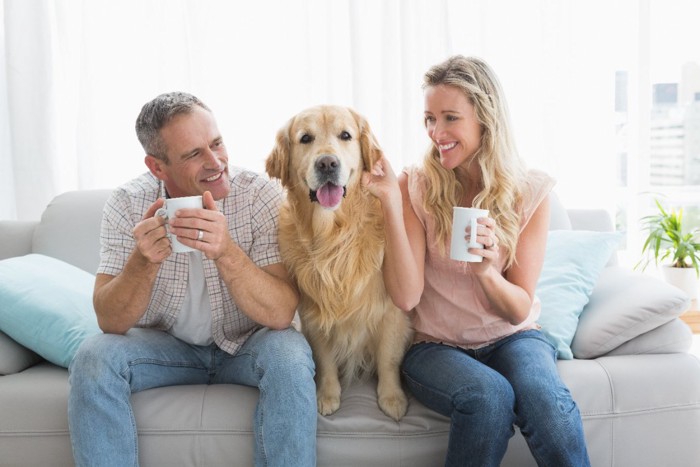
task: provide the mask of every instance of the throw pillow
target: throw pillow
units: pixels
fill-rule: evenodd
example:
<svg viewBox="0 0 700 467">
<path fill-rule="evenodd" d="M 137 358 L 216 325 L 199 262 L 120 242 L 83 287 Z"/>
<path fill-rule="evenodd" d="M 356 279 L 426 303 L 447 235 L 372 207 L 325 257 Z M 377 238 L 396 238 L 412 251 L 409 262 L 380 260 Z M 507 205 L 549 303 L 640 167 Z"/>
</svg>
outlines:
<svg viewBox="0 0 700 467">
<path fill-rule="evenodd" d="M 541 302 L 541 314 L 538 321 L 544 333 L 556 348 L 559 359 L 573 359 L 573 354 L 570 346 L 578 325 L 579 316 L 587 303 L 598 277 L 620 241 L 622 234 L 615 232 L 601 232 L 577 230 L 557 230 L 549 232 L 543 267 L 536 289 L 536 294 Z"/>
<path fill-rule="evenodd" d="M 690 299 L 679 289 L 657 278 L 617 267 L 611 267 L 602 272 L 598 284 L 580 318 L 577 332 L 572 344 L 573 353 L 578 358 L 594 358 L 608 353 L 629 341 L 667 323 L 683 313 L 690 306 Z M 654 346 L 654 342 L 649 342 L 647 346 Z M 657 345 L 661 345 L 661 341 L 657 341 Z"/>
<path fill-rule="evenodd" d="M 64 262 L 44 255 L 31 254 L 0 261 L 0 329 L 14 340 L 56 365 L 67 367 L 72 359 L 79 346 L 86 337 L 101 332 L 98 326 L 92 303 L 92 293 L 94 285 L 94 276 L 76 267 Z"/>
<path fill-rule="evenodd" d="M 642 334 L 628 341 L 604 355 L 606 356 L 625 355 L 655 354 L 678 353 L 686 353 L 691 350 L 693 343 L 693 334 L 689 326 L 684 323 L 682 319 L 674 318 L 668 322 L 652 330 Z M 572 345 L 572 350 L 575 348 L 576 336 Z M 578 358 L 576 351 L 574 351 L 574 355 Z"/>
</svg>

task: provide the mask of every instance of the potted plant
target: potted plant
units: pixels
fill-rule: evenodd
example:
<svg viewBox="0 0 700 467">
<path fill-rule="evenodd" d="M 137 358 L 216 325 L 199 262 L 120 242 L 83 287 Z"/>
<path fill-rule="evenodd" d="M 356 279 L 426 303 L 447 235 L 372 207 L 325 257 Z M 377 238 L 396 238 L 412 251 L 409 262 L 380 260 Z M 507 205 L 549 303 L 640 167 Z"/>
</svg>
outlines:
<svg viewBox="0 0 700 467">
<path fill-rule="evenodd" d="M 643 257 L 635 267 L 641 266 L 643 271 L 653 259 L 656 266 L 670 259 L 670 263 L 661 265 L 666 281 L 682 289 L 693 299 L 697 299 L 698 281 L 700 274 L 700 242 L 696 239 L 700 229 L 696 228 L 684 233 L 682 224 L 683 209 L 666 211 L 659 201 L 654 200 L 659 212 L 642 218 L 643 227 L 648 233 L 642 249 Z"/>
</svg>

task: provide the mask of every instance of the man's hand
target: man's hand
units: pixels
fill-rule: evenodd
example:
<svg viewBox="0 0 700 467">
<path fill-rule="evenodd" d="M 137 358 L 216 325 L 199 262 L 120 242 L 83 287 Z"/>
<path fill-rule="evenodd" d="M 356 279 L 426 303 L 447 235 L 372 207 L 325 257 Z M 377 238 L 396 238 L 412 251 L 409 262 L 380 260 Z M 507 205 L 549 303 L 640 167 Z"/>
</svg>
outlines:
<svg viewBox="0 0 700 467">
<path fill-rule="evenodd" d="M 167 231 L 165 225 L 166 221 L 163 217 L 155 216 L 156 211 L 164 205 L 164 199 L 160 198 L 153 204 L 149 207 L 142 220 L 133 228 L 133 234 L 138 252 L 151 263 L 160 264 L 170 255 L 172 251 L 170 241 L 167 236 Z"/>
<path fill-rule="evenodd" d="M 178 240 L 183 244 L 201 251 L 205 254 L 208 259 L 215 260 L 219 259 L 231 245 L 232 241 L 228 229 L 228 224 L 226 218 L 217 208 L 211 192 L 207 191 L 203 193 L 203 201 L 204 209 L 181 209 L 176 212 L 176 216 L 168 221 L 171 234 L 176 235 Z"/>
</svg>

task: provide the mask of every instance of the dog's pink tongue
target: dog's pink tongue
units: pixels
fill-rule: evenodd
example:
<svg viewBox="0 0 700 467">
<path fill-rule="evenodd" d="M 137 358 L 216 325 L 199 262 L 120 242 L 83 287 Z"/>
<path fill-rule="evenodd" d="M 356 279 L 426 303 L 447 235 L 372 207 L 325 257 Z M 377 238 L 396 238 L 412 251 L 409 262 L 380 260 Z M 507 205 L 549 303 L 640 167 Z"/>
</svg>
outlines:
<svg viewBox="0 0 700 467">
<path fill-rule="evenodd" d="M 334 185 L 330 183 L 327 183 L 317 190 L 317 198 L 320 204 L 324 207 L 329 208 L 334 207 L 340 203 L 343 193 L 343 188 L 339 186 Z"/>
</svg>

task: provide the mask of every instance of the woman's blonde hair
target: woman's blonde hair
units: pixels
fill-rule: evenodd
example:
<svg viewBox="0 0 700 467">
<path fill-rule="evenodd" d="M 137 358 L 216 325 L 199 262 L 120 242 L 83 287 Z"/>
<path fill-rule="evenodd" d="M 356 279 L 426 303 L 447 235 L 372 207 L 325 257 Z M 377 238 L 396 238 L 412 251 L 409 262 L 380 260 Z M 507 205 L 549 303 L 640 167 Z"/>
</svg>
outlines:
<svg viewBox="0 0 700 467">
<path fill-rule="evenodd" d="M 515 262 L 515 251 L 520 229 L 520 205 L 525 174 L 525 169 L 519 157 L 512 137 L 507 107 L 500 84 L 493 70 L 481 59 L 456 55 L 430 68 L 424 77 L 423 89 L 444 84 L 463 91 L 474 108 L 476 117 L 482 128 L 481 144 L 471 163 L 477 163 L 482 172 L 482 185 L 473 201 L 473 207 L 487 209 L 498 226 L 497 233 L 500 246 L 504 248 L 506 258 L 505 267 L 509 268 Z M 440 163 L 440 153 L 432 144 L 424 159 L 424 170 L 428 181 L 423 208 L 434 216 L 437 240 L 441 252 L 445 253 L 447 241 L 451 234 L 452 206 L 458 206 L 463 194 L 462 185 L 457 181 L 454 170 L 447 170 Z"/>
</svg>

